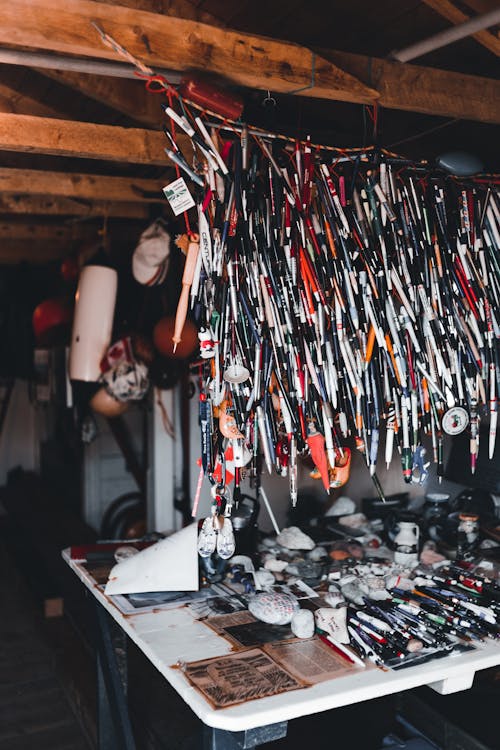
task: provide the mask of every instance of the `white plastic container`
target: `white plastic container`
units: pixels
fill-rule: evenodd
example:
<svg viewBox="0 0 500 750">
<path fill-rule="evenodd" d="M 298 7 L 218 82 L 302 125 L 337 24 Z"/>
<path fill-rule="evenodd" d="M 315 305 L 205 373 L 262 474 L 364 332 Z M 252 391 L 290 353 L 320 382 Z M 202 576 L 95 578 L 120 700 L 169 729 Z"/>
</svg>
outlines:
<svg viewBox="0 0 500 750">
<path fill-rule="evenodd" d="M 111 342 L 112 331 L 117 289 L 117 272 L 109 267 L 90 265 L 83 268 L 80 277 L 75 300 L 75 309 L 69 361 L 69 379 L 89 382 L 98 381 L 100 374 L 100 363 Z"/>
</svg>

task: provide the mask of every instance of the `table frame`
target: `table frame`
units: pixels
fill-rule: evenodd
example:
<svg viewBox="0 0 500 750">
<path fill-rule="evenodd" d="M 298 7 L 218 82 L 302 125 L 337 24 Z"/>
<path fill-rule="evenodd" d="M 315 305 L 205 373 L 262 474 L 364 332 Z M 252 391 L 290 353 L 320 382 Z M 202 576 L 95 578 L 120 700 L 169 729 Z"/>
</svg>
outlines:
<svg viewBox="0 0 500 750">
<path fill-rule="evenodd" d="M 285 736 L 288 720 L 427 685 L 443 695 L 469 689 L 477 671 L 500 665 L 500 645 L 490 640 L 480 644 L 473 652 L 449 656 L 397 671 L 355 669 L 351 674 L 306 688 L 256 700 L 219 710 L 214 709 L 189 682 L 177 665 L 178 660 L 187 662 L 230 653 L 231 645 L 189 614 L 184 608 L 125 616 L 96 584 L 93 578 L 78 561 L 70 559 L 69 550 L 64 550 L 63 557 L 88 590 L 90 601 L 94 599 L 98 646 L 99 732 L 100 750 L 135 750 L 126 704 L 126 683 L 122 660 L 117 659 L 110 625 L 113 619 L 117 624 L 120 637 L 120 650 L 123 658 L 125 635 L 130 637 L 205 725 L 204 750 L 244 750 Z M 119 744 L 111 744 L 112 726 L 117 730 Z"/>
</svg>

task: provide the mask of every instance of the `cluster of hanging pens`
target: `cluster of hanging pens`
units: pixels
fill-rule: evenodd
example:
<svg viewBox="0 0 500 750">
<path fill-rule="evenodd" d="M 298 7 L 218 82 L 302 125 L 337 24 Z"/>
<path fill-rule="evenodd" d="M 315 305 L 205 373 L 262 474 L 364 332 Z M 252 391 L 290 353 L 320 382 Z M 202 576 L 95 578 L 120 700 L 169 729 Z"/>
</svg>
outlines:
<svg viewBox="0 0 500 750">
<path fill-rule="evenodd" d="M 376 474 L 380 432 L 385 429 L 385 464 L 389 467 L 395 446 L 400 454 L 404 481 L 424 483 L 428 472 L 422 441 L 430 437 L 438 477 L 443 475 L 443 433 L 455 435 L 469 428 L 471 472 L 475 470 L 479 446 L 479 420 L 489 413 L 489 458 L 494 455 L 497 419 L 500 270 L 500 215 L 498 194 L 490 188 L 419 172 L 418 165 L 403 164 L 391 155 L 368 150 L 336 153 L 313 146 L 308 139 L 293 146 L 244 126 L 213 127 L 204 116 L 194 116 L 165 106 L 170 122 L 190 136 L 195 155 L 190 164 L 175 143 L 175 129 L 164 128 L 170 141 L 167 152 L 191 181 L 198 208 L 199 236 L 183 280 L 185 294 L 190 289 L 190 306 L 201 327 L 201 355 L 205 359 L 200 402 L 203 471 L 219 487 L 234 476 L 236 489 L 243 466 L 258 468 L 262 457 L 268 471 L 289 476 L 291 501 L 297 500 L 297 454 L 310 454 L 327 490 L 344 482 L 342 468 L 350 458 L 345 439 L 355 437 L 381 498 L 384 494 Z"/>
</svg>

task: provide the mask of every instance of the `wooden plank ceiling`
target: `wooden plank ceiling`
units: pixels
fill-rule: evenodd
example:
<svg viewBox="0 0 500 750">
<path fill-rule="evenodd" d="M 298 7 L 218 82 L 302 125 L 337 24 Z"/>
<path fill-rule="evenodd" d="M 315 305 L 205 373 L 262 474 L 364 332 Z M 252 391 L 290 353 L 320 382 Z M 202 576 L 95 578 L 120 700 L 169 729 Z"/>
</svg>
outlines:
<svg viewBox="0 0 500 750">
<path fill-rule="evenodd" d="M 499 29 L 489 29 L 407 64 L 393 62 L 390 53 L 498 6 L 497 0 L 344 0 L 231 0 L 65 0 L 15 0 L 0 4 L 0 263 L 21 260 L 40 262 L 58 258 L 98 240 L 104 221 L 123 240 L 132 241 L 152 217 L 167 212 L 160 190 L 173 174 L 163 150 L 161 97 L 147 92 L 142 81 L 47 67 L 21 56 L 12 64 L 12 52 L 30 52 L 96 61 L 121 60 L 109 47 L 104 46 L 92 22 L 96 22 L 146 64 L 182 73 L 195 69 L 243 95 L 247 122 L 299 136 L 311 133 L 315 139 L 341 146 L 357 146 L 372 142 L 374 136 L 366 108 L 379 103 L 378 143 L 413 157 L 431 159 L 444 150 L 459 148 L 477 153 L 490 171 L 500 170 L 497 142 L 500 118 Z M 313 55 L 315 62 L 314 86 L 309 88 Z M 264 105 L 268 90 L 276 105 Z M 288 93 L 303 88 L 297 96 Z"/>
</svg>

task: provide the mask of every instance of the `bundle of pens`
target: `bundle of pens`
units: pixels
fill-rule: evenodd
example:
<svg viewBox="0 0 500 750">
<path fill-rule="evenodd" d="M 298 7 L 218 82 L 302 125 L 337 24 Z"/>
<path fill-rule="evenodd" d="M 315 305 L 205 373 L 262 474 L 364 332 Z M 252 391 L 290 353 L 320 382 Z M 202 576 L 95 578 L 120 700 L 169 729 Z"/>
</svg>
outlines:
<svg viewBox="0 0 500 750">
<path fill-rule="evenodd" d="M 457 564 L 442 569 L 411 590 L 391 589 L 392 598 L 384 601 L 365 600 L 365 606 L 359 609 L 348 609 L 348 629 L 351 639 L 351 644 L 359 653 L 377 664 L 399 669 L 446 655 L 452 651 L 464 651 L 473 647 L 472 642 L 480 641 L 487 637 L 498 638 L 500 634 L 500 589 L 494 581 L 468 571 Z"/>
<path fill-rule="evenodd" d="M 310 454 L 327 489 L 343 484 L 342 469 L 350 457 L 344 441 L 352 435 L 365 458 L 380 496 L 384 495 L 376 474 L 380 430 L 385 430 L 385 462 L 389 467 L 395 446 L 400 454 L 405 482 L 424 482 L 427 472 L 422 443 L 429 436 L 439 477 L 443 476 L 443 433 L 456 434 L 470 427 L 471 468 L 474 472 L 479 446 L 479 422 L 484 413 L 490 419 L 489 457 L 494 454 L 497 416 L 500 273 L 500 212 L 497 192 L 479 182 L 461 183 L 385 152 L 371 150 L 344 152 L 312 145 L 310 141 L 292 143 L 244 126 L 209 123 L 205 115 L 193 117 L 183 106 L 182 113 L 168 106 L 168 152 L 189 180 L 198 212 L 199 246 L 195 243 L 183 284 L 185 300 L 190 291 L 192 313 L 200 326 L 201 355 L 206 360 L 201 379 L 200 417 L 204 471 L 215 485 L 225 486 L 234 479 L 237 488 L 242 467 L 258 469 L 262 457 L 269 473 L 288 474 L 292 501 L 296 501 L 297 454 Z M 174 135 L 182 131 L 189 137 L 194 155 L 189 164 Z M 176 328 L 180 329 L 187 309 L 184 301 Z"/>
</svg>

